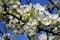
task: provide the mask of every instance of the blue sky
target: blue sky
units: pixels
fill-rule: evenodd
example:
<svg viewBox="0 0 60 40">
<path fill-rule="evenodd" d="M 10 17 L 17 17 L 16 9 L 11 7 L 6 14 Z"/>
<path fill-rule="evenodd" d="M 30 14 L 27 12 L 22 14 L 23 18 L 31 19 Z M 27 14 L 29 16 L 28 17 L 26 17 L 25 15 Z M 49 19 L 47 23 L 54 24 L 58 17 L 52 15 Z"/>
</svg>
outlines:
<svg viewBox="0 0 60 40">
<path fill-rule="evenodd" d="M 32 2 L 34 4 L 39 3 L 43 6 L 46 4 L 52 4 L 47 0 L 31 0 L 31 4 Z M 17 40 L 28 40 L 28 38 L 27 37 L 23 35 L 19 35 L 16 39 Z M 1 29 L 4 33 L 4 26 L 5 24 L 4 23 L 0 21 L 0 31 Z M 21 1 L 23 5 L 28 3 L 25 1 L 27 0 L 23 0 Z M 12 34 L 14 34 L 10 31 L 12 30 L 7 31 Z M 55 11 L 58 12 L 56 10 L 54 11 L 53 12 L 55 15 Z M 2 36 L 1 33 L 0 36 Z M 55 7 L 55 9 L 56 9 L 56 8 Z"/>
</svg>

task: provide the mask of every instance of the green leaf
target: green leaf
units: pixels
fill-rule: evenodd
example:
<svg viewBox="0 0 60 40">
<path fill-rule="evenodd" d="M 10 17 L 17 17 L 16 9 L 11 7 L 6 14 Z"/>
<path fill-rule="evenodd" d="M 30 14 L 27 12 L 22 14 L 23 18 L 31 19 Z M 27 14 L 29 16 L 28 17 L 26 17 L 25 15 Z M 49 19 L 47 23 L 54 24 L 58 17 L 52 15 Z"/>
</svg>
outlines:
<svg viewBox="0 0 60 40">
<path fill-rule="evenodd" d="M 34 10 L 31 10 L 31 18 L 36 19 L 36 14 L 35 16 Z"/>
<path fill-rule="evenodd" d="M 9 4 L 17 4 L 18 0 L 14 0 L 16 1 L 10 1 Z"/>
<path fill-rule="evenodd" d="M 39 21 L 38 24 L 40 27 L 42 25 L 41 21 Z"/>
<path fill-rule="evenodd" d="M 0 0 L 0 6 L 4 5 L 2 4 L 2 0 Z"/>
<path fill-rule="evenodd" d="M 24 20 L 29 20 L 30 18 L 29 14 L 28 16 L 27 14 L 24 18 Z"/>
<path fill-rule="evenodd" d="M 58 20 L 55 24 L 52 25 L 55 26 L 57 27 L 59 24 Z"/>
<path fill-rule="evenodd" d="M 2 11 L 4 10 L 0 10 L 0 18 L 1 20 L 4 12 Z"/>
<path fill-rule="evenodd" d="M 31 10 L 31 15 L 34 16 L 34 10 Z"/>
</svg>

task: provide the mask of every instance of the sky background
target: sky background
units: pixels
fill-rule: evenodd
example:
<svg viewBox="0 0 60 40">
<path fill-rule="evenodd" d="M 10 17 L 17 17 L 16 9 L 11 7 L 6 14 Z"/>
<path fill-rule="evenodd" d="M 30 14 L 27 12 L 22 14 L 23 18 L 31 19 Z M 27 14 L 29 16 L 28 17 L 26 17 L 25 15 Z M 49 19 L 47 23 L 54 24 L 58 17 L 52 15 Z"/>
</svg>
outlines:
<svg viewBox="0 0 60 40">
<path fill-rule="evenodd" d="M 43 6 L 46 4 L 50 4 L 48 5 L 52 4 L 47 0 L 31 0 L 31 3 L 34 4 L 39 3 Z M 18 40 L 30 40 L 23 34 L 21 35 L 20 35 L 15 39 Z M 0 30 L 4 32 L 4 28 L 5 24 L 1 21 L 0 22 Z M 27 4 L 26 0 L 22 0 L 21 3 L 22 1 L 22 5 Z M 8 30 L 9 33 L 11 33 L 11 36 L 13 34 L 11 30 Z M 53 11 L 53 15 L 54 14 L 58 11 L 54 10 L 56 11 Z M 0 38 L 2 36 L 0 33 Z M 56 8 L 55 7 L 55 9 L 56 9 Z"/>
</svg>

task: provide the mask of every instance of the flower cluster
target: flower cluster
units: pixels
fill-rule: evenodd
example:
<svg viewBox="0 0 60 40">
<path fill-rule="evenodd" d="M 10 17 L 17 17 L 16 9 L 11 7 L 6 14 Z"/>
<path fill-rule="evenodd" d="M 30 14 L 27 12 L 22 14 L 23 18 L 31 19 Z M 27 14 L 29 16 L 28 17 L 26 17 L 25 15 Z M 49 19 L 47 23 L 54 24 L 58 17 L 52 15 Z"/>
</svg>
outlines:
<svg viewBox="0 0 60 40">
<path fill-rule="evenodd" d="M 44 28 L 45 26 L 51 27 L 52 25 L 53 27 L 58 27 L 59 22 L 60 23 L 60 17 L 59 17 L 59 14 L 51 14 L 51 13 L 49 13 L 49 11 L 46 10 L 45 6 L 44 7 L 39 4 L 38 2 L 37 4 L 34 5 L 34 4 L 31 3 L 29 5 L 21 5 L 21 3 L 17 1 L 15 3 L 11 1 L 9 2 L 7 0 L 8 4 L 5 2 L 5 4 L 7 4 L 6 6 L 8 6 L 6 9 L 6 11 L 4 11 L 4 8 L 0 7 L 0 13 L 2 15 L 2 14 L 6 14 L 6 15 L 4 15 L 4 18 L 6 18 L 7 21 L 8 21 L 8 23 L 6 23 L 6 28 L 5 28 L 6 30 L 11 29 L 13 32 L 15 36 L 21 33 L 22 31 L 25 31 L 23 32 L 25 35 L 28 35 L 29 37 L 33 37 L 36 36 L 36 34 L 38 30 L 37 25 L 39 25 L 40 27 Z M 46 35 L 43 34 L 43 35 L 42 34 L 39 40 L 46 40 L 46 38 L 45 37 L 47 37 Z M 28 22 L 26 23 L 21 21 L 21 20 L 26 21 L 28 20 Z M 25 24 L 25 25 L 21 26 L 22 24 Z M 56 30 L 53 30 L 53 31 L 56 31 Z M 11 4 L 10 6 L 9 4 Z M 9 16 L 8 14 L 10 14 Z M 2 16 L 0 16 L 1 18 Z M 57 29 L 57 28 L 54 28 Z M 15 18 L 15 17 L 17 17 Z M 42 37 L 44 37 L 42 38 Z M 9 5 L 9 6 L 8 5 Z M 6 11 L 7 11 L 7 12 Z M 21 17 L 22 16 L 22 17 Z M 5 37 L 5 36 L 4 36 Z M 44 38 L 44 39 L 43 39 Z"/>
<path fill-rule="evenodd" d="M 46 34 L 41 34 L 38 38 L 38 40 L 47 40 L 47 38 Z M 49 36 L 49 40 L 54 40 L 55 36 Z"/>
</svg>

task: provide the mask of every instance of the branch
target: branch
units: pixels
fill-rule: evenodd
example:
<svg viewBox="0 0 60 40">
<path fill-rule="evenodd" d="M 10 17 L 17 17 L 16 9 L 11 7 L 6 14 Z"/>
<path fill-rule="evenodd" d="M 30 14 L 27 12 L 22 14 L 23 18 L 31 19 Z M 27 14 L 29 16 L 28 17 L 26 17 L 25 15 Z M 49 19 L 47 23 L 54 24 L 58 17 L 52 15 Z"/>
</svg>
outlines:
<svg viewBox="0 0 60 40">
<path fill-rule="evenodd" d="M 2 15 L 10 15 L 14 17 L 14 18 L 18 18 L 16 19 L 23 21 L 21 22 L 26 22 L 22 20 L 21 17 L 19 18 L 12 14 L 7 12 L 8 13 Z"/>
<path fill-rule="evenodd" d="M 28 22 L 23 20 L 22 21 L 22 16 L 19 17 L 21 18 L 19 18 L 12 14 L 7 12 L 6 9 L 7 7 L 5 3 L 4 5 L 4 11 L 7 13 L 2 15 L 6 16 L 5 15 L 7 14 L 13 16 L 15 18 L 16 18 L 21 21 L 25 23 Z M 21 1 L 22 0 L 20 0 L 20 1 Z"/>
<path fill-rule="evenodd" d="M 28 39 L 31 40 L 31 39 L 27 34 Z"/>
<path fill-rule="evenodd" d="M 0 31 L 0 32 L 3 36 L 3 33 L 4 32 Z"/>
<path fill-rule="evenodd" d="M 50 0 L 49 0 L 53 6 L 54 5 L 58 10 L 59 8 Z"/>
<path fill-rule="evenodd" d="M 19 0 L 20 2 L 21 4 L 21 0 Z"/>
<path fill-rule="evenodd" d="M 26 0 L 27 4 L 29 5 L 31 1 L 32 0 Z"/>
<path fill-rule="evenodd" d="M 44 31 L 48 33 L 52 33 L 51 34 L 60 36 L 60 34 L 52 32 L 53 31 L 50 31 L 43 29 L 38 26 L 37 25 L 38 31 L 39 32 L 40 31 Z"/>
</svg>

